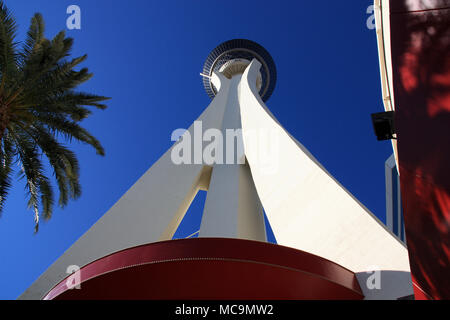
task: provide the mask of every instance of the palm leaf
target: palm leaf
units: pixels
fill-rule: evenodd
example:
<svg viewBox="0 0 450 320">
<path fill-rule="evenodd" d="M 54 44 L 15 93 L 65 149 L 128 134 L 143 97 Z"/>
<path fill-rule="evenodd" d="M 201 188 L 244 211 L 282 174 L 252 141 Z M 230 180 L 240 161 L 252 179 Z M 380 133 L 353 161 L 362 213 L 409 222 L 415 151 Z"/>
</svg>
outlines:
<svg viewBox="0 0 450 320">
<path fill-rule="evenodd" d="M 70 199 L 77 199 L 81 194 L 81 186 L 79 180 L 80 168 L 76 155 L 61 142 L 60 138 L 69 143 L 73 140 L 92 146 L 100 155 L 104 155 L 104 149 L 96 138 L 79 124 L 93 113 L 88 107 L 105 109 L 107 97 L 76 91 L 77 87 L 87 81 L 93 76 L 87 68 L 75 69 L 87 59 L 86 55 L 69 59 L 74 39 L 66 37 L 64 31 L 59 32 L 51 41 L 44 36 L 45 24 L 42 15 L 38 13 L 33 16 L 24 42 L 18 52 L 15 40 L 17 27 L 14 19 L 2 0 L 0 0 L 0 75 L 1 79 L 0 90 L 0 213 L 2 212 L 8 192 L 12 185 L 13 165 L 16 161 L 19 166 L 19 177 L 25 181 L 25 187 L 28 200 L 27 205 L 33 210 L 37 233 L 41 213 L 44 219 L 51 218 L 55 202 L 52 180 L 55 180 L 59 193 L 58 206 L 65 207 Z M 46 166 L 53 170 L 53 179 L 49 179 L 45 173 Z M 48 159 L 48 166 L 41 161 Z"/>
<path fill-rule="evenodd" d="M 0 1 L 0 68 L 2 80 L 0 87 L 0 93 L 4 90 L 5 85 L 8 78 L 12 74 L 17 70 L 17 66 L 18 56 L 15 51 L 16 47 L 16 43 L 14 41 L 16 33 L 17 27 L 15 20 L 6 6 L 3 1 Z"/>
</svg>

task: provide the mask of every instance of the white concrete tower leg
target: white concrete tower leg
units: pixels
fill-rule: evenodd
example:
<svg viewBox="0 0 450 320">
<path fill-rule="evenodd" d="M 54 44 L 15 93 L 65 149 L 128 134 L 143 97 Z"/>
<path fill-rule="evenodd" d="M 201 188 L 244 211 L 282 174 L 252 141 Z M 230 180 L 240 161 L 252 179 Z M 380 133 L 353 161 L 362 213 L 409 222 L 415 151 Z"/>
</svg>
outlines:
<svg viewBox="0 0 450 320">
<path fill-rule="evenodd" d="M 199 147 L 203 148 L 202 141 L 195 141 L 194 122 L 180 140 L 173 145 L 108 211 L 57 260 L 21 295 L 20 299 L 42 299 L 50 289 L 67 276 L 67 268 L 72 265 L 82 267 L 95 260 L 120 250 L 140 245 L 159 241 L 172 239 L 173 235 L 199 189 L 205 189 L 209 182 L 209 170 L 202 160 L 196 164 L 193 153 L 188 164 L 175 164 L 172 158 L 172 150 L 186 138 L 192 150 L 195 143 L 200 143 Z M 223 114 L 228 94 L 229 80 L 219 74 L 213 74 L 214 83 L 222 89 L 208 107 L 197 120 L 202 124 L 203 130 L 211 128 L 220 128 L 222 124 Z"/>
<path fill-rule="evenodd" d="M 242 76 L 239 93 L 244 142 L 247 157 L 258 193 L 279 244 L 291 247 L 324 257 L 341 265 L 356 273 L 365 297 L 369 299 L 392 299 L 412 294 L 412 287 L 407 248 L 379 220 L 326 171 L 307 149 L 289 135 L 270 113 L 257 93 L 255 80 L 261 66 L 257 60 L 253 60 Z M 261 155 L 271 152 L 262 150 L 271 144 L 266 141 L 259 141 L 260 150 L 248 148 L 253 142 L 246 137 L 245 130 L 259 130 L 270 132 L 278 140 L 277 157 L 273 159 L 276 169 L 268 173 L 263 166 Z M 381 279 L 381 288 L 373 288 L 370 283 L 374 272 L 379 272 Z"/>
<path fill-rule="evenodd" d="M 249 166 L 245 162 L 242 145 L 240 110 L 238 96 L 238 89 L 241 78 L 241 73 L 232 77 L 222 125 L 221 130 L 224 141 L 224 150 L 214 165 L 202 219 L 199 237 L 224 237 L 266 241 L 266 234 L 262 207 L 254 185 Z"/>
</svg>

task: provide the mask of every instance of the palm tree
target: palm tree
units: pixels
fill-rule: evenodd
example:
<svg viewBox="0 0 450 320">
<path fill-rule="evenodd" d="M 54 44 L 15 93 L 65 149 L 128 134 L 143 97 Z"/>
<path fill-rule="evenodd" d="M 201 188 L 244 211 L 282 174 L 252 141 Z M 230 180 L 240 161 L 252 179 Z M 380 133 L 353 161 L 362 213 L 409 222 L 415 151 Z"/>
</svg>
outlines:
<svg viewBox="0 0 450 320">
<path fill-rule="evenodd" d="M 79 165 L 75 154 L 58 141 L 59 136 L 67 142 L 77 140 L 92 146 L 99 155 L 104 155 L 104 150 L 98 140 L 78 124 L 92 113 L 86 106 L 91 106 L 101 109 L 107 108 L 101 102 L 109 98 L 76 91 L 76 87 L 90 79 L 93 75 L 85 68 L 75 72 L 74 68 L 87 59 L 86 55 L 68 60 L 74 39 L 66 37 L 63 31 L 59 33 L 50 41 L 44 37 L 44 21 L 42 15 L 38 13 L 32 18 L 25 42 L 20 47 L 15 41 L 17 27 L 15 20 L 2 0 L 0 3 L 0 213 L 2 212 L 8 192 L 12 184 L 13 167 L 18 167 L 19 177 L 25 180 L 28 200 L 28 207 L 34 211 L 34 217 L 37 233 L 40 214 L 45 220 L 51 217 L 54 205 L 54 194 L 51 180 L 46 176 L 43 161 L 45 155 L 53 172 L 59 191 L 58 205 L 63 208 L 70 199 L 77 199 L 81 194 L 81 187 L 79 181 Z"/>
</svg>

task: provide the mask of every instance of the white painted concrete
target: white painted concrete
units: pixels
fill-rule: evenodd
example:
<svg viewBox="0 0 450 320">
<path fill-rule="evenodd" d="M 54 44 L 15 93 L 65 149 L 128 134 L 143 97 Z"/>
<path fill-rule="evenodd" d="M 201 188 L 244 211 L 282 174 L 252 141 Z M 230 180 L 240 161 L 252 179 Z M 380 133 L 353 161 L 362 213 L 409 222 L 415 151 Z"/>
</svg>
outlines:
<svg viewBox="0 0 450 320">
<path fill-rule="evenodd" d="M 277 171 L 268 175 L 262 167 L 258 152 L 253 148 L 246 148 L 252 142 L 247 140 L 244 132 L 244 143 L 246 153 L 258 193 L 279 244 L 309 252 L 333 261 L 360 275 L 362 289 L 367 298 L 393 298 L 412 294 L 408 254 L 405 246 L 392 235 L 382 223 L 327 172 L 301 144 L 293 139 L 270 114 L 259 96 L 255 85 L 260 63 L 254 60 L 244 73 L 239 92 L 243 128 L 250 130 L 262 129 L 275 132 L 278 138 L 279 147 Z M 366 272 L 376 268 L 383 270 L 382 274 L 389 274 L 390 287 L 394 287 L 398 290 L 369 290 L 365 284 Z"/>
<path fill-rule="evenodd" d="M 238 89 L 241 79 L 241 74 L 231 75 L 229 90 L 221 131 L 225 141 L 223 153 L 223 158 L 233 160 L 222 164 L 214 164 L 210 185 L 200 228 L 199 237 L 222 237 L 266 241 L 266 233 L 262 206 L 256 191 L 248 164 L 239 164 L 238 160 L 245 158 L 237 146 L 240 140 L 242 145 L 242 136 L 235 138 L 226 135 L 226 130 L 241 129 L 240 107 L 238 96 Z M 236 147 L 226 148 L 227 143 Z"/>
<path fill-rule="evenodd" d="M 377 40 L 379 60 L 381 85 L 383 102 L 385 111 L 395 111 L 395 101 L 393 85 L 393 75 L 392 64 L 391 43 L 390 20 L 390 4 L 389 0 L 374 0 L 374 8 L 376 27 Z M 391 141 L 396 162 L 398 167 L 398 163 L 397 140 L 393 139 Z"/>
</svg>

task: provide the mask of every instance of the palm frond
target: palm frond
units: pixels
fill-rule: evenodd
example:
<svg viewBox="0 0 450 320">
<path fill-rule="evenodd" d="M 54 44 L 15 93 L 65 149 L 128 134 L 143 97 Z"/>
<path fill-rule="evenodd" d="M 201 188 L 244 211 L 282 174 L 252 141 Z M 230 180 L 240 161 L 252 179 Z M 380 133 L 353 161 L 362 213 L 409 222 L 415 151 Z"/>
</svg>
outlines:
<svg viewBox="0 0 450 320">
<path fill-rule="evenodd" d="M 3 140 L 1 144 L 0 151 L 0 216 L 2 213 L 4 208 L 5 200 L 8 194 L 8 192 L 12 185 L 11 176 L 12 170 L 13 156 L 14 154 L 13 145 L 8 134 Z"/>
<path fill-rule="evenodd" d="M 58 116 L 53 114 L 47 113 L 37 113 L 35 115 L 36 119 L 50 129 L 51 134 L 61 134 L 67 141 L 71 141 L 73 139 L 90 145 L 96 149 L 97 154 L 101 155 L 105 155 L 104 149 L 99 141 L 86 130 L 76 123 L 76 122 L 69 120 L 62 116 Z"/>
<path fill-rule="evenodd" d="M 23 49 L 22 57 L 25 59 L 26 57 L 30 56 L 44 38 L 45 27 L 45 23 L 43 17 L 40 13 L 36 13 L 31 20 L 30 26 L 28 31 L 26 40 Z"/>
<path fill-rule="evenodd" d="M 81 194 L 81 187 L 79 183 L 79 163 L 74 153 L 59 143 L 49 131 L 42 127 L 35 127 L 33 130 L 34 135 L 38 137 L 37 142 L 39 146 L 48 159 L 53 169 L 59 188 L 64 191 L 60 193 L 59 205 L 63 208 L 67 204 L 69 197 L 76 200 Z"/>
<path fill-rule="evenodd" d="M 32 138 L 17 130 L 9 130 L 14 141 L 17 147 L 18 155 L 21 164 L 20 171 L 20 177 L 26 181 L 25 186 L 28 197 L 28 208 L 33 209 L 34 213 L 34 218 L 36 227 L 39 223 L 39 201 L 40 185 L 41 181 L 47 179 L 43 172 L 43 168 L 38 151 L 37 147 Z"/>
<path fill-rule="evenodd" d="M 17 28 L 16 22 L 11 13 L 3 1 L 0 1 L 0 68 L 2 80 L 0 87 L 0 92 L 2 92 L 7 80 L 11 75 L 17 71 L 17 66 L 18 56 L 16 53 L 16 46 L 15 39 Z"/>
</svg>

